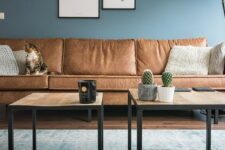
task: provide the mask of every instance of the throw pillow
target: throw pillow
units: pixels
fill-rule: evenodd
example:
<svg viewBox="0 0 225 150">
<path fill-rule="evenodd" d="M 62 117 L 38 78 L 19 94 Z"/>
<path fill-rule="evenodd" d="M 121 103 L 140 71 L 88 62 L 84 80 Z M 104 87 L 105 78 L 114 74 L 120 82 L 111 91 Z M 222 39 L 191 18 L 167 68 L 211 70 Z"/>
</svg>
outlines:
<svg viewBox="0 0 225 150">
<path fill-rule="evenodd" d="M 174 46 L 171 51 L 169 57 L 167 65 L 165 69 L 165 71 L 168 71 L 174 74 L 175 75 L 207 75 L 208 73 L 209 62 L 210 56 L 210 47 L 204 47 L 184 46 Z"/>
<path fill-rule="evenodd" d="M 218 45 L 217 45 L 211 49 L 211 53 L 209 65 L 209 74 L 223 74 L 224 70 L 224 66 L 225 64 L 224 60 L 225 56 L 225 42 L 223 43 L 222 43 Z"/>
<path fill-rule="evenodd" d="M 10 47 L 6 45 L 0 45 L 0 75 L 18 75 L 19 73 L 19 71 L 17 63 L 12 51 Z"/>
<path fill-rule="evenodd" d="M 18 51 L 13 51 L 15 57 L 19 68 L 19 74 L 24 75 L 26 70 L 26 60 L 27 52 L 26 54 L 25 50 L 20 50 Z"/>
</svg>

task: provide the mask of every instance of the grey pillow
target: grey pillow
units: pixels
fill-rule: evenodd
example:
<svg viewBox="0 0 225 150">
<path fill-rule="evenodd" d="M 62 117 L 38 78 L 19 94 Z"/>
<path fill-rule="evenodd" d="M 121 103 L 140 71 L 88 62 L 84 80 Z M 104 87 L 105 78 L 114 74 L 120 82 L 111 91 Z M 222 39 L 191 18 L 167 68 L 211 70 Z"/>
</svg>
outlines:
<svg viewBox="0 0 225 150">
<path fill-rule="evenodd" d="M 20 50 L 18 51 L 13 51 L 15 57 L 19 68 L 19 74 L 23 75 L 24 73 L 25 75 L 26 65 L 26 60 L 27 52 L 26 54 L 25 50 Z"/>
<path fill-rule="evenodd" d="M 12 51 L 10 47 L 6 45 L 0 45 L 0 75 L 18 75 L 19 73 L 19 71 L 17 63 Z"/>
<path fill-rule="evenodd" d="M 222 43 L 217 45 L 211 49 L 210 61 L 209 64 L 210 62 L 209 67 L 209 74 L 223 74 L 224 70 L 225 60 L 224 62 L 225 54 L 225 42 Z"/>
</svg>

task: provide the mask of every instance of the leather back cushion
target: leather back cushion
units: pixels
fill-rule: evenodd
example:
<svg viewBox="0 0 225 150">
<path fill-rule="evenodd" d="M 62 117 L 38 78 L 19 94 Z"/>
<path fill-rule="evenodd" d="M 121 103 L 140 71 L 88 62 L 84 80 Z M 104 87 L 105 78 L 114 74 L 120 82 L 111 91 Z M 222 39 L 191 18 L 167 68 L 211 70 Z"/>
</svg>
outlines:
<svg viewBox="0 0 225 150">
<path fill-rule="evenodd" d="M 198 38 L 194 39 L 190 39 L 172 40 L 148 40 L 142 39 L 136 40 L 137 54 L 137 74 L 140 75 L 143 73 L 144 69 L 150 69 L 152 70 L 154 74 L 161 75 L 164 70 L 166 66 L 168 59 L 170 51 L 174 45 L 181 45 L 186 46 L 184 45 L 201 46 L 206 46 L 207 44 L 207 40 L 204 38 Z"/>
<path fill-rule="evenodd" d="M 50 72 L 54 72 L 61 73 L 62 71 L 62 63 L 63 45 L 63 39 L 0 39 L 0 45 L 8 45 L 11 47 L 13 51 L 24 50 L 24 46 L 27 42 L 35 44 L 40 50 L 43 57 L 44 61 L 48 66 L 48 71 Z"/>
<path fill-rule="evenodd" d="M 135 47 L 134 40 L 108 40 L 86 39 L 65 39 L 64 66 L 64 74 L 73 75 L 136 75 L 136 66 L 135 51 Z"/>
</svg>

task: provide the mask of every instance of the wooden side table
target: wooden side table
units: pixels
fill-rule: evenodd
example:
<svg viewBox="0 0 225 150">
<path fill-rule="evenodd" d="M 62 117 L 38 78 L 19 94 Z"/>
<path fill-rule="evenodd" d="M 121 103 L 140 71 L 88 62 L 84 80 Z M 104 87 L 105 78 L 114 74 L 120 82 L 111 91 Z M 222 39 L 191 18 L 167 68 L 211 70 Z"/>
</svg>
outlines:
<svg viewBox="0 0 225 150">
<path fill-rule="evenodd" d="M 172 103 L 167 103 L 159 102 L 158 100 L 154 101 L 142 101 L 138 99 L 138 93 L 137 89 L 130 89 L 128 92 L 128 150 L 131 150 L 131 132 L 132 110 L 132 101 L 137 110 L 137 150 L 141 150 L 142 148 L 142 123 L 143 111 L 148 110 L 187 110 L 202 109 L 206 110 L 207 114 L 206 123 L 206 150 L 211 150 L 211 118 L 212 110 L 225 109 L 225 93 L 217 92 L 193 92 L 195 91 L 187 92 L 176 92 L 174 96 L 174 102 Z"/>
<path fill-rule="evenodd" d="M 13 150 L 14 148 L 13 126 L 13 120 L 14 112 L 20 110 L 31 110 L 32 112 L 32 121 L 33 143 L 33 150 L 36 150 L 37 145 L 36 144 L 36 121 L 37 111 L 46 110 L 81 110 L 96 109 L 98 112 L 98 148 L 99 150 L 103 150 L 103 128 L 104 112 L 104 108 L 102 102 L 103 97 L 103 93 L 98 93 L 96 98 L 96 102 L 95 103 L 87 104 L 80 104 L 79 101 L 79 94 L 77 93 L 34 93 L 32 94 L 27 96 L 9 105 L 8 124 L 8 146 L 9 150 Z"/>
</svg>

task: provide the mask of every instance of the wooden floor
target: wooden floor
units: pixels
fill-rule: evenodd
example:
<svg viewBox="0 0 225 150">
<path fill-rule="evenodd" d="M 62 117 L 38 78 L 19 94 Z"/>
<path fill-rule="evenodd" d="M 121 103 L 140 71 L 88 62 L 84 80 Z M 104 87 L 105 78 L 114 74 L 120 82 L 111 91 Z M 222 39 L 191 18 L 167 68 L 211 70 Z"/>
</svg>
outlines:
<svg viewBox="0 0 225 150">
<path fill-rule="evenodd" d="M 147 112 L 144 112 L 144 116 L 143 127 L 146 129 L 205 129 L 205 116 L 197 111 L 192 112 L 188 111 L 151 111 Z M 87 115 L 87 111 L 44 111 L 38 112 L 37 121 L 37 127 L 43 129 L 93 129 L 97 127 L 97 116 L 96 112 L 93 112 L 93 119 L 90 123 L 85 121 Z M 105 110 L 104 129 L 127 129 L 127 109 L 124 107 L 113 107 L 107 108 L 106 106 Z M 23 129 L 27 129 L 31 128 L 31 112 L 27 111 L 21 112 L 16 112 L 15 117 L 15 128 Z M 213 125 L 213 129 L 225 129 L 225 117 L 220 117 L 220 121 L 218 125 Z M 7 122 L 5 118 L 3 121 L 0 121 L 0 129 L 7 129 Z M 132 123 L 133 128 L 136 128 L 135 116 L 133 116 L 133 125 Z"/>
</svg>

